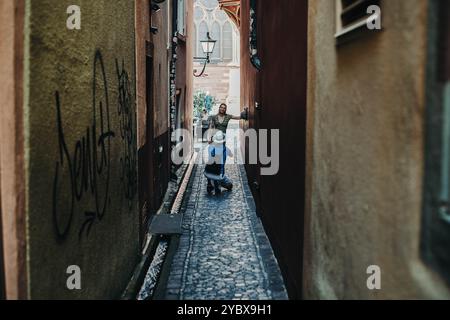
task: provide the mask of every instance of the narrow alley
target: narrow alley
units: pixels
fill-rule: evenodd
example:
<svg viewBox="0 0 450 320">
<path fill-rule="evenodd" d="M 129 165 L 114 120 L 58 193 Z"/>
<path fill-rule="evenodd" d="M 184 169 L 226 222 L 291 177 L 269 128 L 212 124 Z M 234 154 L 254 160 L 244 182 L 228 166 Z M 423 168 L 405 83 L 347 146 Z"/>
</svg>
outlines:
<svg viewBox="0 0 450 320">
<path fill-rule="evenodd" d="M 287 300 L 450 299 L 450 0 L 0 0 L 0 300 L 96 300 L 161 301 L 166 304 L 196 300 L 237 300 L 230 305 L 262 300 L 271 312 L 271 299 L 282 305 Z"/>
<path fill-rule="evenodd" d="M 160 298 L 168 300 L 287 300 L 288 296 L 280 269 L 261 221 L 257 214 L 255 202 L 249 186 L 241 155 L 237 150 L 239 143 L 238 124 L 232 122 L 226 142 L 235 152 L 228 158 L 225 171 L 227 176 L 233 183 L 233 189 L 229 191 L 223 188 L 221 194 L 208 193 L 204 161 L 207 157 L 209 143 L 195 143 L 195 153 L 192 160 L 191 168 L 187 170 L 185 180 L 189 182 L 179 190 L 174 206 L 179 208 L 172 213 L 182 215 L 182 230 L 174 248 L 175 253 L 172 257 L 167 253 L 168 249 L 167 240 L 164 240 L 164 250 L 154 258 L 166 265 L 168 276 L 163 285 L 163 293 Z M 150 267 L 137 299 L 147 299 L 153 295 L 156 280 L 163 270 Z"/>
<path fill-rule="evenodd" d="M 204 166 L 197 166 L 193 173 L 192 182 L 186 195 L 187 201 L 184 211 L 183 233 L 181 237 L 179 247 L 172 266 L 166 294 L 166 299 L 197 300 L 272 300 L 288 299 L 279 268 L 261 222 L 256 215 L 255 205 L 248 185 L 243 167 L 236 164 L 228 164 L 226 170 L 231 180 L 235 182 L 232 192 L 225 191 L 220 195 L 208 195 L 206 188 L 206 180 L 203 174 Z"/>
</svg>

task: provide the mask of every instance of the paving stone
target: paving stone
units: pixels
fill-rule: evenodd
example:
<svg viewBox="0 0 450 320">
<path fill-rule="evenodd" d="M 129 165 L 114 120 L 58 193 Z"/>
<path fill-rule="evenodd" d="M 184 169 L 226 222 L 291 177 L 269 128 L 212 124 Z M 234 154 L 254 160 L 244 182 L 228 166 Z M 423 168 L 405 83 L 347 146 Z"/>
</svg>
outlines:
<svg viewBox="0 0 450 320">
<path fill-rule="evenodd" d="M 241 165 L 231 164 L 226 166 L 226 174 L 234 183 L 233 192 L 224 191 L 219 195 L 208 195 L 206 189 L 206 179 L 203 175 L 204 165 L 198 165 L 194 168 L 192 180 L 186 192 L 186 200 L 181 208 L 184 214 L 183 229 L 178 250 L 175 255 L 169 279 L 170 289 L 167 293 L 167 298 L 174 299 L 174 294 L 178 292 L 177 299 L 198 300 L 212 299 L 217 300 L 242 299 L 259 299 L 264 300 L 275 299 L 286 300 L 287 296 L 283 282 L 277 263 L 261 222 L 257 216 L 252 198 L 246 181 L 245 172 Z M 272 277 L 277 279 L 274 287 Z"/>
</svg>

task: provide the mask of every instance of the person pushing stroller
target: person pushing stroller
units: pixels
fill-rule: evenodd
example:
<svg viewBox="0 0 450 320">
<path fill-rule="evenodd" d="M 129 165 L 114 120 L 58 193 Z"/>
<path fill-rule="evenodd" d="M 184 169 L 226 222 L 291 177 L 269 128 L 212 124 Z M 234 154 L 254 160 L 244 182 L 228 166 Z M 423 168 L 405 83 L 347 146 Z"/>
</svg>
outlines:
<svg viewBox="0 0 450 320">
<path fill-rule="evenodd" d="M 227 155 L 230 154 L 231 156 L 231 151 L 225 146 L 226 136 L 222 131 L 217 131 L 214 135 L 212 139 L 212 143 L 208 147 L 208 161 L 205 167 L 204 175 L 206 176 L 208 182 L 207 187 L 207 191 L 210 195 L 214 189 L 216 195 L 221 194 L 221 187 L 223 187 L 229 191 L 232 191 L 233 185 L 229 178 L 225 174 L 225 166 Z"/>
</svg>

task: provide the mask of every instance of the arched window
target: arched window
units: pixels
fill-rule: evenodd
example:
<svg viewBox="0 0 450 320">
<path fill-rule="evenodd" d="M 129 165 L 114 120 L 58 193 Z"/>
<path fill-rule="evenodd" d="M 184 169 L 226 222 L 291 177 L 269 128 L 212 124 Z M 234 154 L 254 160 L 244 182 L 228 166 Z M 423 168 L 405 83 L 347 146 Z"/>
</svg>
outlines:
<svg viewBox="0 0 450 320">
<path fill-rule="evenodd" d="M 233 60 L 235 53 L 234 46 L 236 45 L 235 38 L 236 31 L 226 13 L 220 9 L 217 0 L 196 0 L 194 8 L 194 50 L 194 55 L 198 57 L 203 57 L 204 53 L 201 45 L 201 41 L 206 39 L 207 32 L 210 32 L 210 37 L 217 41 L 215 47 L 214 51 L 211 56 L 211 60 L 216 63 L 222 61 L 227 63 Z"/>
<path fill-rule="evenodd" d="M 199 26 L 198 37 L 197 42 L 196 40 L 197 46 L 197 52 L 199 56 L 203 56 L 204 54 L 202 48 L 201 41 L 206 39 L 207 35 L 208 29 L 207 25 L 205 21 L 202 21 Z"/>
<path fill-rule="evenodd" d="M 233 59 L 233 31 L 231 23 L 227 21 L 223 26 L 222 40 L 223 44 L 223 60 L 227 60 L 228 61 Z"/>
<path fill-rule="evenodd" d="M 214 19 L 220 22 L 220 23 L 224 23 L 225 22 L 229 19 L 226 13 L 222 10 L 218 9 L 219 10 L 216 10 L 214 15 Z"/>
<path fill-rule="evenodd" d="M 200 3 L 204 6 L 209 9 L 213 9 L 217 7 L 218 5 L 218 1 L 216 0 L 201 0 Z"/>
<path fill-rule="evenodd" d="M 211 29 L 211 38 L 215 40 L 217 40 L 214 51 L 212 55 L 212 59 L 215 60 L 220 60 L 222 56 L 221 49 L 222 49 L 221 38 L 221 29 L 219 23 L 215 22 L 214 22 Z"/>
<path fill-rule="evenodd" d="M 204 13 L 203 9 L 197 6 L 196 8 L 195 6 L 195 20 L 202 20 L 204 17 Z"/>
</svg>

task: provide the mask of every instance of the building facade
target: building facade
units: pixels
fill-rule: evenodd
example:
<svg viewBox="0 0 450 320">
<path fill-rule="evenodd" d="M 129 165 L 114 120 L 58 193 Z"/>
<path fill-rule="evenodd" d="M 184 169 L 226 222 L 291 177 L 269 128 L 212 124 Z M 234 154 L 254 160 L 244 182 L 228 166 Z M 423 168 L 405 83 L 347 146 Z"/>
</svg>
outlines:
<svg viewBox="0 0 450 320">
<path fill-rule="evenodd" d="M 366 30 L 357 37 L 350 37 L 341 44 L 339 37 L 346 36 L 339 24 L 347 26 L 353 22 L 344 20 L 340 1 L 309 1 L 308 82 L 308 132 L 304 259 L 303 272 L 304 280 L 303 293 L 306 298 L 337 299 L 441 299 L 450 297 L 448 286 L 449 248 L 449 227 L 445 204 L 447 199 L 446 152 L 448 135 L 445 130 L 448 104 L 448 62 L 449 54 L 448 21 L 449 7 L 447 1 L 378 1 L 381 11 L 381 30 Z M 381 272 L 381 290 L 369 290 L 367 284 L 369 266 L 378 266 Z M 337 26 L 333 21 L 333 17 L 339 17 Z"/>
<path fill-rule="evenodd" d="M 194 28 L 195 44 L 193 49 L 195 58 L 204 56 L 200 41 L 205 39 L 209 31 L 211 38 L 217 41 L 214 51 L 211 57 L 211 62 L 206 69 L 205 74 L 194 79 L 194 93 L 199 91 L 207 93 L 216 98 L 219 103 L 227 103 L 229 114 L 239 114 L 240 110 L 240 43 L 239 26 L 234 23 L 220 6 L 218 0 L 196 0 L 194 3 Z M 195 63 L 195 68 L 198 74 L 202 68 L 202 63 L 197 59 Z M 212 111 L 217 112 L 218 104 Z"/>
<path fill-rule="evenodd" d="M 273 2 L 240 0 L 242 85 L 241 105 L 250 109 L 250 122 L 240 122 L 244 129 L 280 129 L 280 171 L 275 177 L 260 176 L 260 165 L 247 165 L 248 177 L 263 221 L 282 269 L 291 298 L 320 299 L 376 299 L 449 298 L 448 279 L 449 262 L 448 185 L 448 70 L 449 60 L 448 5 L 446 1 L 346 1 L 281 1 Z M 381 289 L 371 288 L 368 283 L 372 270 L 379 270 L 381 274 Z M 381 30 L 368 28 L 367 18 L 381 24 Z M 370 16 L 366 9 L 375 4 L 381 11 L 374 10 Z"/>
<path fill-rule="evenodd" d="M 190 47 L 179 46 L 179 51 L 186 58 L 177 64 L 181 74 L 171 73 L 171 66 L 175 64 L 174 24 L 183 19 L 186 26 L 184 37 L 188 39 L 191 26 L 192 1 L 113 1 L 79 1 L 76 7 L 69 1 L 19 1 L 7 0 L 0 3 L 0 58 L 2 62 L 1 88 L 1 189 L 2 262 L 1 278 L 5 280 L 4 293 L 8 299 L 118 299 L 127 286 L 140 259 L 147 234 L 148 217 L 156 212 L 166 191 L 170 175 L 171 129 L 170 123 L 175 99 L 171 91 L 171 77 L 181 86 L 187 98 L 179 104 L 186 128 L 190 128 L 192 77 L 187 75 L 192 68 Z M 79 270 L 82 276 L 81 288 L 72 290 L 68 278 Z"/>
</svg>

